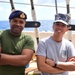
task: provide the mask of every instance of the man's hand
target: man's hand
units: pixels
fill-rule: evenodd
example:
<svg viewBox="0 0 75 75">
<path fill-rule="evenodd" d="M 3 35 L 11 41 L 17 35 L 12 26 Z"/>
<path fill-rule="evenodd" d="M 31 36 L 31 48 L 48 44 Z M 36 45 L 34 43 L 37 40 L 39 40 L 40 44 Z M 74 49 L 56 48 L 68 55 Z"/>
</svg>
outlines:
<svg viewBox="0 0 75 75">
<path fill-rule="evenodd" d="M 73 62 L 71 61 L 75 62 L 75 57 L 71 57 L 70 59 L 69 57 L 67 61 L 70 62 L 70 61 Z"/>
<path fill-rule="evenodd" d="M 54 66 L 55 64 L 54 60 L 50 59 L 46 59 L 46 63 L 51 66 Z"/>
</svg>

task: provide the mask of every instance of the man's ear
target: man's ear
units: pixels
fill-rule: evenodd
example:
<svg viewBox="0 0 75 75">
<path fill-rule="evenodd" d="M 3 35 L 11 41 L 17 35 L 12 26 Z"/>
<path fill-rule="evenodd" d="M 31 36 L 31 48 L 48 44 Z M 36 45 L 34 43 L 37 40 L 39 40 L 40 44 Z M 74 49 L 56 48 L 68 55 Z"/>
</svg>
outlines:
<svg viewBox="0 0 75 75">
<path fill-rule="evenodd" d="M 67 29 L 67 31 L 71 28 L 68 26 Z"/>
</svg>

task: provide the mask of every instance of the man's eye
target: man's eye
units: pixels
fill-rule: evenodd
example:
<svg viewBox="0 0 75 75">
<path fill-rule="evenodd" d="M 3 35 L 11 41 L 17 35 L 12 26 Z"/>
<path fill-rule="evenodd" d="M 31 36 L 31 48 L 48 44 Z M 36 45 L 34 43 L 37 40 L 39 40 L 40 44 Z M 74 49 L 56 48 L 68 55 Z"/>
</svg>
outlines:
<svg viewBox="0 0 75 75">
<path fill-rule="evenodd" d="M 56 24 L 58 26 L 61 24 Z"/>
<path fill-rule="evenodd" d="M 18 22 L 15 20 L 13 20 L 13 22 Z"/>
<path fill-rule="evenodd" d="M 23 21 L 20 21 L 21 24 L 23 24 Z"/>
<path fill-rule="evenodd" d="M 64 24 L 61 26 L 66 27 L 66 25 Z"/>
</svg>

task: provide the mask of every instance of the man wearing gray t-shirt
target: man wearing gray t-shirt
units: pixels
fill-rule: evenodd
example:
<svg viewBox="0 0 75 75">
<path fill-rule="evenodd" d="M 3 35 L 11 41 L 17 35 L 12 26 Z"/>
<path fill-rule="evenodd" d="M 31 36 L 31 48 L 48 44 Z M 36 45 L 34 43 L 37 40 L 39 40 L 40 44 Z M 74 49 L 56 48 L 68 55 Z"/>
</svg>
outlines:
<svg viewBox="0 0 75 75">
<path fill-rule="evenodd" d="M 68 41 L 67 39 L 63 38 L 63 36 L 65 33 L 66 32 L 69 30 L 68 26 L 68 22 L 70 18 L 69 16 L 65 14 L 59 14 L 61 13 L 55 15 L 55 20 L 53 24 L 53 26 L 54 34 L 51 36 L 43 39 L 39 42 L 38 47 L 36 53 L 37 58 L 37 62 L 38 70 L 40 70 L 42 75 L 69 75 L 68 71 L 75 71 L 75 50 L 73 45 L 72 42 Z"/>
</svg>

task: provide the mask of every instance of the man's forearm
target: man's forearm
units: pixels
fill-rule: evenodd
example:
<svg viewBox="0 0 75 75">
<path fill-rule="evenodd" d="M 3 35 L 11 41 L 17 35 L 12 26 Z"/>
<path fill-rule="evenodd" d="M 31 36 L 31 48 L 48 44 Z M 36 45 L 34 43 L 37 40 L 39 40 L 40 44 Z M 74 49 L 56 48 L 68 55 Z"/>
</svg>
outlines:
<svg viewBox="0 0 75 75">
<path fill-rule="evenodd" d="M 52 72 L 56 74 L 59 73 L 65 72 L 65 71 L 59 68 L 52 67 L 54 71 Z"/>
<path fill-rule="evenodd" d="M 48 60 L 47 58 L 46 63 L 51 66 L 55 66 L 55 68 L 57 68 L 67 71 L 75 71 L 75 62 L 73 61 L 68 62 L 70 61 L 67 62 L 54 62 L 53 60 L 49 59 Z M 56 64 L 55 65 L 55 63 L 56 63 Z"/>
<path fill-rule="evenodd" d="M 53 69 L 53 73 L 57 73 L 66 72 L 60 68 L 55 67 L 57 66 L 53 60 L 47 59 L 46 61 L 46 65 L 47 64 Z"/>
<path fill-rule="evenodd" d="M 66 71 L 75 71 L 75 62 L 58 62 L 56 67 L 62 69 Z"/>
<path fill-rule="evenodd" d="M 22 62 L 25 62 L 25 57 L 24 59 L 25 55 L 13 55 L 15 56 L 6 54 L 1 54 L 0 65 L 7 65 L 20 66 L 24 66 L 26 64 Z"/>
<path fill-rule="evenodd" d="M 43 66 L 38 65 L 38 70 L 44 72 L 55 74 L 56 74 L 60 73 L 65 72 L 65 71 L 58 68 L 55 68 L 47 64 L 46 64 L 42 65 Z"/>
</svg>

